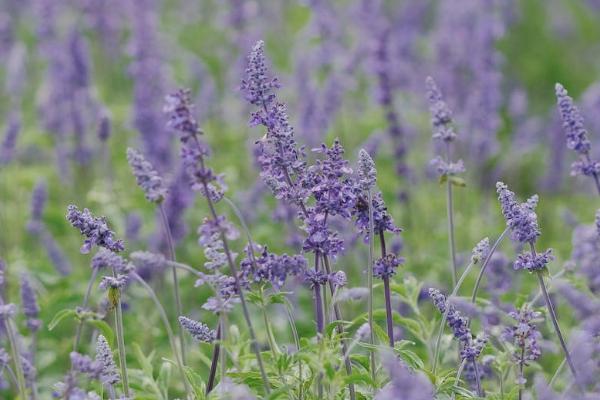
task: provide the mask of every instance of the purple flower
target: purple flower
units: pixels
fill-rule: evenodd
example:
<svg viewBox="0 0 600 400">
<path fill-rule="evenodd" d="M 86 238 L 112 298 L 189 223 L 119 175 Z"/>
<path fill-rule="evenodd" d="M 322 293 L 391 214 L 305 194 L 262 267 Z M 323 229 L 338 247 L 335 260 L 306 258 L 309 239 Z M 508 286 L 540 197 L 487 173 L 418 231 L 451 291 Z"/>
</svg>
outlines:
<svg viewBox="0 0 600 400">
<path fill-rule="evenodd" d="M 43 228 L 43 224 L 42 219 L 43 213 L 47 200 L 48 195 L 47 190 L 47 183 L 43 180 L 39 180 L 33 190 L 31 198 L 30 214 L 30 218 L 27 224 L 27 228 L 29 232 L 36 234 L 40 232 Z"/>
<path fill-rule="evenodd" d="M 304 281 L 312 288 L 318 287 L 324 285 L 328 282 L 329 277 L 322 271 L 317 271 L 311 268 L 307 268 L 304 273 Z"/>
<path fill-rule="evenodd" d="M 45 249 L 48 256 L 56 270 L 63 276 L 70 274 L 72 268 L 70 263 L 68 259 L 51 234 L 44 229 L 41 232 L 41 240 L 42 244 Z"/>
<path fill-rule="evenodd" d="M 245 281 L 264 282 L 270 282 L 274 287 L 279 288 L 283 286 L 288 276 L 297 276 L 303 273 L 307 267 L 307 261 L 302 255 L 295 255 L 291 256 L 286 254 L 278 255 L 268 252 L 266 246 L 261 249 L 258 257 L 251 254 L 252 249 L 248 246 L 246 250 L 247 257 L 242 260 L 240 264 L 240 269 Z"/>
<path fill-rule="evenodd" d="M 545 269 L 548 263 L 552 261 L 555 257 L 551 254 L 553 249 L 549 249 L 541 253 L 533 254 L 530 252 L 520 253 L 514 263 L 514 269 L 519 270 L 524 269 L 532 272 Z"/>
<path fill-rule="evenodd" d="M 167 195 L 167 189 L 164 184 L 162 178 L 154 168 L 152 164 L 144 158 L 143 153 L 131 148 L 127 148 L 127 160 L 139 186 L 143 189 L 146 199 L 151 202 L 158 204 L 162 203 Z"/>
<path fill-rule="evenodd" d="M 377 177 L 377 173 L 374 161 L 366 150 L 360 149 L 359 153 L 358 168 L 359 186 L 365 191 L 369 190 L 375 186 Z"/>
<path fill-rule="evenodd" d="M 591 149 L 591 145 L 584 127 L 583 118 L 578 109 L 573 103 L 573 99 L 569 96 L 567 91 L 560 83 L 556 83 L 555 87 L 555 91 L 557 99 L 557 103 L 562 120 L 567 142 L 567 147 L 575 151 L 581 155 L 587 155 Z"/>
<path fill-rule="evenodd" d="M 117 289 L 119 290 L 124 288 L 127 283 L 127 277 L 123 275 L 117 275 L 116 277 L 110 276 L 106 276 L 102 277 L 99 287 L 101 290 Z"/>
<path fill-rule="evenodd" d="M 512 341 L 516 348 L 513 354 L 514 361 L 520 366 L 527 366 L 529 361 L 536 361 L 541 355 L 541 351 L 538 342 L 541 336 L 535 324 L 536 320 L 542 315 L 540 313 L 533 311 L 527 307 L 523 307 L 517 312 L 510 312 L 509 314 L 516 322 L 516 324 L 507 328 L 504 333 L 505 340 Z"/>
<path fill-rule="evenodd" d="M 457 175 L 465 172 L 464 164 L 462 160 L 458 160 L 456 163 L 452 162 L 445 162 L 442 158 L 438 156 L 431 160 L 430 163 L 433 167 L 435 167 L 437 172 L 439 176 L 448 176 Z"/>
<path fill-rule="evenodd" d="M 395 355 L 392 351 L 386 351 L 382 356 L 382 363 L 384 368 L 390 376 L 390 382 L 381 389 L 375 396 L 375 400 L 394 400 L 398 399 L 417 400 L 432 400 L 435 396 L 435 388 L 423 372 L 416 372 L 412 371 L 401 361 Z"/>
<path fill-rule="evenodd" d="M 339 287 L 337 288 L 346 286 L 347 282 L 347 277 L 345 272 L 341 270 L 331 274 L 328 279 L 334 286 Z"/>
<path fill-rule="evenodd" d="M 435 306 L 442 315 L 446 312 L 446 307 L 450 307 L 447 313 L 447 318 L 446 322 L 453 331 L 454 337 L 458 339 L 462 343 L 469 343 L 471 339 L 472 335 L 468 325 L 468 319 L 462 316 L 456 309 L 454 305 L 448 303 L 445 295 L 444 295 L 438 290 L 430 287 L 429 292 L 429 296 Z"/>
<path fill-rule="evenodd" d="M 378 259 L 375 263 L 373 269 L 373 275 L 378 278 L 383 279 L 389 278 L 396 274 L 397 269 L 404 261 L 404 259 L 393 254 L 389 253 L 383 258 Z"/>
<path fill-rule="evenodd" d="M 265 107 L 271 104 L 275 99 L 274 89 L 278 89 L 280 85 L 277 78 L 270 78 L 268 75 L 264 51 L 264 43 L 261 39 L 254 46 L 248 57 L 247 67 L 245 72 L 246 76 L 242 82 L 240 88 L 244 94 L 247 101 L 254 105 Z"/>
<path fill-rule="evenodd" d="M 476 360 L 480 355 L 488 340 L 488 337 L 484 335 L 481 335 L 472 340 L 471 340 L 469 344 L 464 346 L 464 347 L 461 351 L 461 357 L 463 360 L 467 360 L 472 362 Z"/>
<path fill-rule="evenodd" d="M 508 189 L 508 186 L 501 182 L 497 182 L 496 186 L 499 200 L 501 206 L 502 212 L 507 224 L 511 231 L 512 238 L 521 243 L 534 243 L 541 234 L 538 226 L 537 217 L 535 210 L 538 200 L 537 195 L 533 196 L 524 203 L 518 203 L 514 193 Z"/>
<path fill-rule="evenodd" d="M 0 165 L 4 165 L 9 163 L 13 158 L 16 145 L 17 138 L 21 129 L 21 122 L 19 117 L 14 113 L 9 120 L 2 143 L 0 145 Z"/>
<path fill-rule="evenodd" d="M 487 257 L 488 253 L 489 253 L 490 247 L 489 239 L 486 237 L 479 242 L 472 251 L 471 260 L 472 263 L 475 264 L 479 263 L 482 260 Z"/>
<path fill-rule="evenodd" d="M 151 271 L 158 271 L 166 264 L 166 260 L 163 254 L 157 253 L 153 253 L 145 251 L 137 251 L 130 254 L 130 258 L 134 265 L 138 268 Z"/>
<path fill-rule="evenodd" d="M 120 377 L 115 364 L 111 350 L 105 337 L 101 333 L 98 337 L 96 347 L 96 355 L 95 362 L 98 364 L 100 381 L 106 385 L 114 385 L 120 382 Z"/>
<path fill-rule="evenodd" d="M 89 356 L 83 355 L 77 352 L 71 352 L 70 355 L 71 365 L 71 369 L 76 372 L 88 375 L 93 378 L 98 378 L 100 367 L 99 369 L 99 364 L 92 360 Z"/>
<path fill-rule="evenodd" d="M 102 142 L 106 142 L 110 138 L 111 134 L 111 117 L 109 111 L 103 108 L 99 116 L 99 121 L 97 133 L 98 139 Z"/>
<path fill-rule="evenodd" d="M 187 330 L 194 339 L 200 342 L 212 343 L 216 338 L 216 332 L 201 322 L 195 321 L 184 316 L 179 316 L 179 322 L 183 328 Z"/>
<path fill-rule="evenodd" d="M 40 328 L 41 322 L 38 318 L 40 310 L 37 300 L 36 294 L 27 275 L 22 274 L 20 284 L 21 301 L 24 315 L 27 317 L 27 326 L 30 331 L 35 332 Z"/>
<path fill-rule="evenodd" d="M 452 113 L 447 105 L 444 101 L 442 95 L 433 78 L 427 76 L 426 81 L 427 96 L 430 106 L 431 120 L 434 130 L 433 138 L 439 140 L 446 142 L 451 142 L 457 137 L 452 126 Z"/>
<path fill-rule="evenodd" d="M 94 269 L 113 268 L 117 273 L 126 274 L 132 269 L 131 264 L 121 256 L 111 251 L 104 248 L 100 248 L 96 254 L 92 258 L 91 263 L 91 267 Z"/>
<path fill-rule="evenodd" d="M 378 192 L 372 199 L 374 234 L 378 235 L 382 232 L 388 231 L 396 234 L 402 232 L 401 228 L 395 226 L 393 219 L 387 210 L 381 192 Z M 356 218 L 356 222 L 355 223 L 364 238 L 365 242 L 368 242 L 369 238 L 369 212 L 368 201 L 360 195 L 356 202 L 353 212 Z"/>
<path fill-rule="evenodd" d="M 105 217 L 94 217 L 86 207 L 82 212 L 74 205 L 69 205 L 66 217 L 73 227 L 79 229 L 82 235 L 86 238 L 80 250 L 82 254 L 87 254 L 95 244 L 96 245 L 105 248 L 114 252 L 119 252 L 124 250 L 124 245 L 122 240 L 116 240 L 114 237 L 114 232 L 109 229 Z"/>
</svg>

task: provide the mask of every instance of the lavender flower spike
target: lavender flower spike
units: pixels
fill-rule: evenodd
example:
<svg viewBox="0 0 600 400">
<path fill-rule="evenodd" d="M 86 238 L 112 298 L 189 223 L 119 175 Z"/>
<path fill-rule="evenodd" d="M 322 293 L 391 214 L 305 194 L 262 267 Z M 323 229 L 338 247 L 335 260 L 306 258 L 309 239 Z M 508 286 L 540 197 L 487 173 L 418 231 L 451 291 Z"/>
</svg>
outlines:
<svg viewBox="0 0 600 400">
<path fill-rule="evenodd" d="M 114 361 L 112 352 L 105 337 L 103 335 L 99 335 L 97 340 L 96 351 L 96 357 L 95 361 L 98 365 L 101 382 L 106 385 L 114 385 L 119 383 L 120 379 L 115 362 Z"/>
<path fill-rule="evenodd" d="M 195 321 L 191 319 L 184 316 L 179 316 L 179 321 L 182 327 L 186 329 L 194 339 L 201 342 L 212 343 L 216 338 L 216 332 L 201 322 Z"/>
<path fill-rule="evenodd" d="M 267 70 L 264 52 L 264 42 L 260 39 L 254 46 L 248 57 L 248 64 L 245 73 L 247 78 L 242 80 L 240 88 L 245 95 L 247 101 L 254 105 L 261 106 L 270 104 L 276 99 L 273 90 L 281 86 L 276 78 L 269 78 L 267 75 Z"/>
<path fill-rule="evenodd" d="M 21 283 L 20 288 L 22 305 L 24 314 L 27 318 L 27 327 L 31 332 L 35 332 L 41 327 L 41 322 L 38 318 L 40 310 L 35 292 L 26 274 L 21 274 Z"/>
<path fill-rule="evenodd" d="M 584 175 L 593 177 L 597 188 L 600 194 L 600 180 L 598 175 L 600 174 L 600 162 L 591 159 L 590 154 L 591 146 L 586 129 L 584 128 L 583 119 L 578 109 L 574 104 L 573 99 L 569 96 L 567 91 L 561 84 L 557 83 L 555 89 L 559 111 L 563 124 L 568 148 L 573 150 L 579 155 L 580 159 L 572 164 L 571 169 L 571 175 Z"/>
<path fill-rule="evenodd" d="M 114 232 L 109 229 L 105 217 L 94 217 L 87 208 L 81 211 L 74 205 L 69 205 L 66 217 L 73 227 L 79 229 L 82 235 L 86 238 L 80 250 L 82 254 L 87 254 L 95 244 L 96 245 L 115 252 L 119 252 L 124 250 L 124 245 L 122 240 L 118 240 L 114 238 Z"/>
<path fill-rule="evenodd" d="M 162 203 L 167 194 L 167 189 L 164 184 L 162 178 L 150 162 L 145 159 L 142 153 L 132 148 L 127 148 L 127 160 L 139 186 L 143 189 L 146 199 L 151 202 L 158 204 Z"/>
<path fill-rule="evenodd" d="M 431 121 L 434 128 L 433 138 L 439 140 L 446 142 L 452 142 L 457 137 L 452 126 L 452 112 L 444 101 L 440 90 L 432 77 L 427 77 L 426 81 L 427 97 L 430 105 Z"/>
<path fill-rule="evenodd" d="M 374 161 L 366 150 L 360 148 L 359 155 L 358 166 L 359 184 L 363 190 L 368 190 L 374 187 L 376 183 L 377 177 L 377 173 Z"/>
<path fill-rule="evenodd" d="M 496 186 L 499 200 L 504 218 L 505 218 L 507 226 L 511 229 L 511 234 L 513 239 L 523 244 L 531 242 L 534 243 L 541 234 L 538 225 L 537 216 L 534 210 L 537 203 L 537 196 L 532 197 L 525 203 L 520 204 L 516 199 L 514 192 L 510 191 L 507 185 L 502 182 L 497 182 Z"/>
</svg>

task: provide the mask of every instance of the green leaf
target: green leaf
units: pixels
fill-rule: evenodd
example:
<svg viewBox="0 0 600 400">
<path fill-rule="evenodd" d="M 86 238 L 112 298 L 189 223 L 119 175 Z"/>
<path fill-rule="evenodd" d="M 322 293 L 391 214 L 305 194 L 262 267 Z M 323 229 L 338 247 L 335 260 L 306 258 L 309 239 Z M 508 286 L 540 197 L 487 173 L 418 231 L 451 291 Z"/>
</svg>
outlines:
<svg viewBox="0 0 600 400">
<path fill-rule="evenodd" d="M 389 343 L 389 337 L 385 331 L 379 325 L 375 324 L 373 324 L 373 328 L 374 332 L 378 339 L 381 343 Z"/>
<path fill-rule="evenodd" d="M 453 186 L 462 187 L 466 187 L 466 182 L 463 178 L 456 176 L 450 176 L 449 178 L 450 182 Z"/>
<path fill-rule="evenodd" d="M 112 348 L 114 341 L 114 333 L 112 329 L 105 321 L 101 320 L 86 320 L 85 323 L 86 323 L 93 326 L 97 329 L 100 330 L 107 340 L 108 342 L 111 346 Z"/>
<path fill-rule="evenodd" d="M 71 309 L 64 309 L 58 312 L 57 312 L 48 325 L 48 330 L 51 331 L 63 320 L 68 317 L 74 317 L 78 314 L 75 310 Z"/>
</svg>

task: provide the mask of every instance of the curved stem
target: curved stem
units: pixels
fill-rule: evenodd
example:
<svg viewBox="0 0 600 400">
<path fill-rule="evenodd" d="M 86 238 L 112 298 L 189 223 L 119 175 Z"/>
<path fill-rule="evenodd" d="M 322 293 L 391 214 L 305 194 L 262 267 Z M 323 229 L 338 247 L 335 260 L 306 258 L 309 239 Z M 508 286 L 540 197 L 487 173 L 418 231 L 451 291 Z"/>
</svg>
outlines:
<svg viewBox="0 0 600 400">
<path fill-rule="evenodd" d="M 560 373 L 564 367 L 566 363 L 566 359 L 567 358 L 563 359 L 561 363 L 556 370 L 548 384 L 548 388 L 552 388 L 554 384 Z"/>
<path fill-rule="evenodd" d="M 140 275 L 133 271 L 132 275 L 146 290 L 153 301 L 160 315 L 168 336 L 170 345 L 183 381 L 188 399 L 192 398 L 191 390 L 186 376 L 183 362 L 179 355 L 179 352 L 174 338 L 174 334 L 172 330 L 166 313 L 154 291 L 144 280 Z"/>
<path fill-rule="evenodd" d="M 383 277 L 384 289 L 384 293 L 386 312 L 386 319 L 387 331 L 389 342 L 390 347 L 394 348 L 393 316 L 392 312 L 391 299 L 390 285 L 389 281 L 389 277 Z M 382 259 L 385 259 L 387 255 L 385 239 L 383 229 L 379 233 L 381 252 Z"/>
<path fill-rule="evenodd" d="M 191 273 L 195 275 L 199 275 L 202 273 L 201 272 L 186 264 L 185 264 L 178 262 L 166 260 L 164 264 L 170 267 L 175 268 Z"/>
<path fill-rule="evenodd" d="M 213 348 L 213 351 L 210 370 L 206 388 L 206 396 L 210 393 L 214 387 L 215 380 L 217 368 L 219 357 L 220 347 L 221 331 L 222 329 L 220 321 L 219 321 L 216 334 L 216 342 Z"/>
<path fill-rule="evenodd" d="M 83 299 L 82 308 L 84 309 L 87 307 L 92 288 L 97 276 L 98 272 L 98 268 L 92 268 L 92 274 L 88 282 L 87 288 Z M 83 320 L 80 320 L 77 325 L 75 339 L 73 349 L 73 351 L 77 351 L 80 342 L 83 325 Z"/>
<path fill-rule="evenodd" d="M 497 248 L 509 231 L 508 226 L 501 234 L 491 248 L 489 252 L 482 265 L 480 272 L 478 276 L 472 293 L 471 300 L 472 303 L 475 303 L 482 278 L 484 274 L 488 264 L 491 258 L 495 252 Z"/>
<path fill-rule="evenodd" d="M 459 280 L 455 286 L 453 290 L 446 300 L 445 310 L 442 316 L 439 327 L 434 350 L 433 363 L 432 373 L 435 374 L 437 368 L 441 338 L 444 330 L 444 326 L 446 322 L 450 308 L 450 302 L 453 297 L 456 296 L 466 277 L 474 265 L 473 262 L 470 262 L 464 271 Z"/>
<path fill-rule="evenodd" d="M 324 323 L 323 318 L 323 305 L 321 295 L 321 286 L 319 283 L 315 283 L 313 288 L 314 292 L 315 310 L 317 330 L 317 333 L 319 337 L 323 334 Z M 316 251 L 315 256 L 315 271 L 319 271 L 320 253 Z"/>
<path fill-rule="evenodd" d="M 456 252 L 455 246 L 454 227 L 453 205 L 452 184 L 450 180 L 451 179 L 447 179 L 447 189 L 446 193 L 447 197 L 447 212 L 449 243 L 449 250 L 451 258 L 451 265 L 452 285 L 455 286 L 456 285 L 457 277 Z"/>
<path fill-rule="evenodd" d="M 546 304 L 548 310 L 556 333 L 559 339 L 560 344 L 565 355 L 566 360 L 568 364 L 576 383 L 579 385 L 577 374 L 574 364 L 571 358 L 560 328 L 558 322 L 553 304 L 548 294 L 545 283 L 543 278 L 542 271 L 538 270 L 536 274 L 538 278 L 538 281 L 544 297 Z M 530 242 L 530 248 L 533 256 L 535 257 L 536 253 L 534 242 Z"/>
<path fill-rule="evenodd" d="M 158 207 L 161 215 L 161 219 L 165 236 L 167 241 L 169 256 L 169 261 L 176 261 L 173 240 L 168 218 L 164 209 L 164 205 L 161 203 Z M 179 285 L 178 281 L 177 270 L 175 266 L 172 266 L 172 276 L 174 288 L 174 296 L 175 300 L 177 317 L 183 315 L 182 310 L 182 305 L 179 290 Z M 181 326 L 178 323 L 178 334 L 181 351 L 181 360 L 184 365 L 185 363 L 185 342 Z"/>
<path fill-rule="evenodd" d="M 117 290 L 117 301 L 115 305 L 115 323 L 116 331 L 119 356 L 119 360 L 122 378 L 123 391 L 125 396 L 129 398 L 129 389 L 128 376 L 126 362 L 126 357 L 123 326 L 121 293 L 119 289 L 115 289 Z M 111 271 L 116 278 L 116 273 L 114 269 Z"/>
<path fill-rule="evenodd" d="M 573 362 L 571 358 L 564 339 L 560 328 L 558 324 L 557 318 L 555 312 L 554 307 L 548 294 L 545 285 L 542 274 L 539 270 L 537 274 L 539 285 L 542 290 L 545 301 L 556 333 L 559 339 L 560 344 L 565 355 L 566 360 L 573 375 L 573 376 L 577 382 L 577 373 Z"/>
</svg>

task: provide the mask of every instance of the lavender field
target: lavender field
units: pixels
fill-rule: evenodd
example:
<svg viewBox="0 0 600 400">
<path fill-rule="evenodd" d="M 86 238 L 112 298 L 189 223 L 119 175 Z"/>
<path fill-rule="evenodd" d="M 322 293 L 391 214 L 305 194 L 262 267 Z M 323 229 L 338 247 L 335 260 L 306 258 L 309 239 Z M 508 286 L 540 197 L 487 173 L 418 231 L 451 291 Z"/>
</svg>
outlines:
<svg viewBox="0 0 600 400">
<path fill-rule="evenodd" d="M 132 399 L 263 399 L 438 400 L 481 399 L 600 400 L 600 2 L 591 0 L 0 0 L 0 399 Z"/>
</svg>

